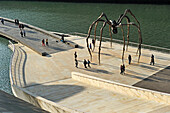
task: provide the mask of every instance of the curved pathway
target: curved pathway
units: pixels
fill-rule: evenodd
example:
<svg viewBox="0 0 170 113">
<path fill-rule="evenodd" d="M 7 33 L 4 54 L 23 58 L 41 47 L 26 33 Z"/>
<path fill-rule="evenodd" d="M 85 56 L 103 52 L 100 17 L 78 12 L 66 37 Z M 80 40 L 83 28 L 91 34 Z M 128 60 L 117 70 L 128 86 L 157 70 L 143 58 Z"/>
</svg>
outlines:
<svg viewBox="0 0 170 113">
<path fill-rule="evenodd" d="M 48 47 L 41 47 L 41 40 L 35 40 L 39 35 L 35 38 L 33 34 L 42 34 L 39 31 L 28 28 L 25 29 L 30 30 L 35 33 L 27 33 L 27 37 L 21 38 L 19 34 L 17 35 L 10 34 L 13 32 L 18 33 L 13 29 L 18 29 L 13 24 L 7 22 L 7 26 L 0 24 L 0 32 L 4 34 L 12 35 L 15 39 L 20 40 L 22 44 L 16 44 L 17 49 L 15 59 L 13 63 L 16 69 L 14 69 L 15 79 L 17 85 L 32 93 L 51 101 L 57 104 L 73 109 L 77 110 L 79 112 L 94 112 L 92 113 L 100 112 L 102 113 L 109 112 L 163 112 L 170 111 L 170 109 L 168 105 L 147 100 L 143 100 L 139 98 L 131 97 L 128 95 L 124 95 L 102 88 L 91 86 L 87 84 L 76 81 L 71 78 L 71 72 L 78 72 L 86 74 L 92 76 L 129 85 L 133 85 L 158 72 L 166 67 L 170 64 L 170 55 L 163 53 L 149 50 L 145 49 L 142 50 L 142 56 L 139 64 L 137 63 L 136 48 L 132 47 L 129 47 L 129 51 L 125 53 L 125 59 L 130 53 L 132 56 L 132 64 L 128 66 L 128 60 L 125 61 L 126 69 L 126 75 L 119 75 L 119 66 L 121 65 L 121 61 L 122 45 L 113 43 L 113 48 L 110 48 L 110 42 L 102 42 L 102 47 L 101 64 L 99 67 L 97 59 L 98 53 L 97 48 L 93 54 L 93 60 L 91 64 L 91 68 L 85 69 L 83 65 L 83 60 L 89 58 L 88 52 L 85 48 L 86 47 L 85 37 L 71 36 L 66 39 L 70 41 L 82 46 L 83 48 L 75 48 L 69 47 L 66 49 L 56 49 L 56 48 L 60 47 L 56 41 L 56 39 L 49 39 L 53 42 L 49 42 L 54 46 L 56 51 L 46 57 L 39 55 L 35 49 L 32 50 L 32 46 L 37 48 L 41 51 L 51 53 Z M 155 66 L 150 66 L 149 63 L 151 54 L 155 54 L 156 62 Z M 76 69 L 74 63 L 74 52 L 77 51 L 78 55 L 78 59 L 79 65 Z M 68 46 L 67 44 L 61 47 L 63 47 Z M 26 40 L 26 44 L 25 44 L 23 40 Z M 27 48 L 31 46 L 31 49 Z M 63 43 L 59 42 L 60 43 L 63 45 Z"/>
</svg>

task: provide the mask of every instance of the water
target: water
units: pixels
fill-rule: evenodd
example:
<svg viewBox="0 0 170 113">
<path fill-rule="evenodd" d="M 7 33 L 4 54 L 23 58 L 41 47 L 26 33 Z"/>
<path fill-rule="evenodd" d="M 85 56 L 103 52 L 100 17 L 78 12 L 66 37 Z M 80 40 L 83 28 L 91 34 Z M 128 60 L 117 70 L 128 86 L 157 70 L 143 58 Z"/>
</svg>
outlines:
<svg viewBox="0 0 170 113">
<path fill-rule="evenodd" d="M 141 5 L 133 4 L 112 4 L 90 3 L 70 3 L 48 2 L 25 2 L 13 1 L 9 2 L 5 1 L 0 3 L 0 16 L 14 19 L 18 19 L 22 21 L 42 28 L 47 30 L 60 32 L 67 33 L 74 32 L 87 33 L 90 25 L 102 12 L 105 12 L 109 19 L 113 20 L 117 20 L 120 14 L 124 13 L 124 10 L 128 8 L 133 12 L 141 24 L 141 27 L 143 39 L 143 43 L 145 44 L 163 47 L 170 48 L 170 32 L 169 34 L 170 26 L 170 5 L 149 5 L 139 4 Z M 135 27 L 131 27 L 130 37 L 130 41 L 134 42 L 138 42 L 138 35 L 137 31 Z M 122 35 L 120 29 L 118 35 L 114 35 L 114 38 L 122 40 Z M 108 26 L 105 27 L 104 36 L 109 37 Z M 133 18 L 130 19 L 134 22 Z M 100 28 L 98 27 L 98 32 Z"/>
<path fill-rule="evenodd" d="M 8 40 L 1 37 L 0 38 L 0 90 L 2 90 L 10 94 L 12 94 L 10 85 L 9 72 L 9 68 L 10 58 L 12 54 L 12 52 L 8 47 Z"/>
<path fill-rule="evenodd" d="M 82 3 L 71 3 L 49 2 L 32 2 L 26 1 L 28 2 L 22 1 L 0 1 L 0 16 L 13 19 L 18 19 L 22 21 L 39 27 L 51 31 L 55 31 L 65 33 L 78 32 L 87 34 L 89 27 L 93 21 L 95 21 L 102 12 L 106 13 L 109 19 L 113 20 L 117 20 L 120 14 L 124 13 L 124 10 L 128 8 L 132 11 L 141 24 L 142 35 L 144 44 L 152 45 L 161 47 L 170 48 L 170 31 L 169 33 L 170 27 L 170 5 L 149 5 L 139 4 L 141 5 L 133 4 L 114 4 L 86 3 L 80 4 Z M 7 47 L 7 41 L 1 38 L 0 43 L 1 44 L 0 49 L 3 56 L 4 57 L 0 57 L 1 62 L 0 66 L 0 70 L 1 78 L 8 74 L 8 69 L 10 53 L 10 50 Z M 130 41 L 134 42 L 138 42 L 138 35 L 136 27 L 131 27 L 130 36 Z M 118 35 L 113 35 L 113 38 L 122 40 L 122 35 L 120 29 Z M 104 31 L 104 36 L 109 37 L 109 30 L 107 25 Z M 7 82 L 3 82 L 3 79 L 0 79 L 1 83 L 9 83 L 9 79 Z M 101 22 L 97 30 L 100 30 L 102 24 Z M 129 15 L 131 21 L 135 22 L 133 18 Z M 0 85 L 5 89 L 8 85 Z M 5 91 L 10 92 L 10 89 Z M 9 54 L 7 51 L 9 50 Z M 98 33 L 99 36 L 99 31 Z"/>
</svg>

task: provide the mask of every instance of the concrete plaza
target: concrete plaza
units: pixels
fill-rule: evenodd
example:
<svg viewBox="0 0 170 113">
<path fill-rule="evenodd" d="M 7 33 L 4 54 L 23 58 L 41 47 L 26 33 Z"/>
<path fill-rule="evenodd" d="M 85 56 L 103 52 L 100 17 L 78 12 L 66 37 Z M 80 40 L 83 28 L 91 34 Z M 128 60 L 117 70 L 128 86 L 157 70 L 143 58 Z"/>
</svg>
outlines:
<svg viewBox="0 0 170 113">
<path fill-rule="evenodd" d="M 166 78 L 160 78 L 159 72 L 162 71 L 169 66 L 170 62 L 170 54 L 155 51 L 147 49 L 142 49 L 142 54 L 139 64 L 137 61 L 138 57 L 136 54 L 137 48 L 130 46 L 127 52 L 125 52 L 125 64 L 126 70 L 125 75 L 120 75 L 120 66 L 122 63 L 121 59 L 122 51 L 122 44 L 113 43 L 112 49 L 110 46 L 110 42 L 102 42 L 101 59 L 101 65 L 98 65 L 98 47 L 99 43 L 97 40 L 96 46 L 97 46 L 93 54 L 93 59 L 91 62 L 91 68 L 85 69 L 83 65 L 83 59 L 89 59 L 89 55 L 87 50 L 86 45 L 85 37 L 76 36 L 72 36 L 66 37 L 66 39 L 75 43 L 82 46 L 79 48 L 66 47 L 69 45 L 64 45 L 64 43 L 59 42 L 63 46 L 67 48 L 62 51 L 58 51 L 58 43 L 56 43 L 56 39 L 48 35 L 44 37 L 49 38 L 49 46 L 42 47 L 41 44 L 41 37 L 36 36 L 32 37 L 32 32 L 27 32 L 27 37 L 21 38 L 19 35 L 15 36 L 18 32 L 8 25 L 7 27 L 9 31 L 5 31 L 6 27 L 0 24 L 0 32 L 9 34 L 15 37 L 20 37 L 19 39 L 28 41 L 21 41 L 21 43 L 15 44 L 16 50 L 14 56 L 13 65 L 13 69 L 14 81 L 16 85 L 25 89 L 39 96 L 66 107 L 73 109 L 75 109 L 80 112 L 104 113 L 123 112 L 165 112 L 170 111 L 170 107 L 166 104 L 160 103 L 150 100 L 146 100 L 134 97 L 127 95 L 123 95 L 116 92 L 104 89 L 104 88 L 92 86 L 91 85 L 74 80 L 71 76 L 71 72 L 77 72 L 99 78 L 124 84 L 131 86 L 136 86 L 141 87 L 147 84 L 151 83 L 148 88 L 159 91 L 161 90 L 156 89 L 156 84 L 152 85 L 152 81 L 157 82 L 159 86 L 162 85 L 162 92 L 168 92 L 169 88 L 163 86 L 168 86 L 169 82 L 168 79 L 170 79 L 167 75 L 169 71 L 160 74 L 164 74 L 162 77 L 166 74 Z M 29 41 L 31 48 L 41 48 L 41 50 L 47 50 L 52 47 L 56 49 L 47 56 L 43 56 L 39 55 L 35 49 L 31 49 L 26 46 L 22 44 L 26 42 L 27 44 Z M 151 54 L 155 54 L 155 62 L 156 62 L 154 66 L 150 65 L 150 58 Z M 74 54 L 75 50 L 78 54 L 78 68 L 75 67 Z M 128 65 L 128 58 L 129 53 L 132 57 L 132 64 Z M 150 77 L 151 82 L 147 83 L 141 83 Z M 40 32 L 32 29 L 35 35 Z M 32 38 L 32 41 L 26 38 Z M 156 77 L 152 76 L 157 73 Z M 29 27 L 25 29 L 29 31 Z M 33 40 L 33 44 L 31 43 Z"/>
</svg>

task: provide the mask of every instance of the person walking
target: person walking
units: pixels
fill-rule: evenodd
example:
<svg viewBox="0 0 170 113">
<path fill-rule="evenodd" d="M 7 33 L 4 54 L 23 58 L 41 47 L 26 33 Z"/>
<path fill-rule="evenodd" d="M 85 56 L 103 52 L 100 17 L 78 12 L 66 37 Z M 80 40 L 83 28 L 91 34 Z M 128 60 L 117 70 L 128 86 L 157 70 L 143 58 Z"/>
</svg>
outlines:
<svg viewBox="0 0 170 113">
<path fill-rule="evenodd" d="M 130 66 L 132 58 L 130 54 L 128 57 L 129 63 Z"/>
<path fill-rule="evenodd" d="M 124 73 L 123 72 L 123 66 L 121 64 L 120 69 L 120 74 Z"/>
<path fill-rule="evenodd" d="M 78 62 L 76 58 L 75 61 L 75 67 L 78 68 Z"/>
<path fill-rule="evenodd" d="M 123 63 L 122 68 L 123 74 L 125 74 L 125 65 Z"/>
<path fill-rule="evenodd" d="M 20 33 L 21 37 L 23 37 L 23 33 L 21 29 Z"/>
<path fill-rule="evenodd" d="M 91 68 L 90 64 L 91 62 L 90 63 L 89 58 L 87 62 L 89 68 Z"/>
<path fill-rule="evenodd" d="M 96 40 L 92 39 L 93 49 L 94 52 L 95 41 Z"/>
<path fill-rule="evenodd" d="M 42 42 L 42 46 L 45 46 L 45 43 L 43 38 Z"/>
<path fill-rule="evenodd" d="M 23 35 L 25 38 L 26 34 L 25 30 L 23 30 L 23 31 Z"/>
<path fill-rule="evenodd" d="M 151 60 L 150 65 L 154 64 L 153 65 L 155 64 L 154 59 L 154 55 L 152 53 L 151 58 Z"/>
<path fill-rule="evenodd" d="M 1 22 L 4 26 L 4 20 L 5 19 L 1 18 Z"/>
<path fill-rule="evenodd" d="M 87 65 L 87 60 L 86 62 L 85 58 L 83 63 L 85 68 L 87 68 L 86 63 Z"/>
<path fill-rule="evenodd" d="M 49 46 L 48 43 L 48 39 L 46 39 L 46 45 Z"/>
<path fill-rule="evenodd" d="M 90 50 L 92 50 L 92 46 L 90 42 L 89 46 Z"/>
<path fill-rule="evenodd" d="M 77 58 L 77 52 L 75 50 L 74 57 L 76 60 Z"/>
</svg>

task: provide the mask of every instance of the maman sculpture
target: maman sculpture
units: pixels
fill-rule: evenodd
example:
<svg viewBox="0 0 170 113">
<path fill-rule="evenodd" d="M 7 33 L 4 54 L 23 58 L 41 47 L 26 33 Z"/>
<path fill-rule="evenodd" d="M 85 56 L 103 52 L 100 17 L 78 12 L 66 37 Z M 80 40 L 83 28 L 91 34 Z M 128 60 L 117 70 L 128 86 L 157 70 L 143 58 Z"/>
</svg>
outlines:
<svg viewBox="0 0 170 113">
<path fill-rule="evenodd" d="M 115 34 L 119 33 L 118 32 L 117 28 L 118 29 L 120 26 L 123 35 L 123 39 L 124 43 L 123 46 L 122 61 L 124 65 L 124 59 L 125 43 L 125 38 L 123 28 L 123 26 L 127 26 L 128 27 L 127 38 L 127 46 L 126 50 L 128 50 L 129 39 L 129 35 L 130 27 L 131 25 L 136 27 L 138 29 L 139 39 L 139 43 L 136 55 L 139 51 L 138 62 L 139 62 L 141 54 L 141 50 L 142 38 L 141 34 L 140 25 L 139 21 L 137 20 L 135 16 L 130 10 L 131 9 L 126 9 L 123 15 L 122 13 L 116 22 L 114 19 L 113 21 L 108 19 L 105 13 L 102 13 L 90 26 L 88 32 L 87 39 L 86 37 L 87 47 L 92 61 L 92 54 L 89 47 L 89 42 L 88 40 L 90 36 L 92 29 L 94 26 L 95 24 L 94 35 L 94 47 L 95 49 L 96 33 L 97 26 L 99 22 L 103 22 L 103 25 L 100 30 L 100 40 L 98 57 L 99 63 L 100 65 L 100 53 L 101 49 L 102 37 L 104 27 L 108 24 L 109 25 L 109 29 L 111 40 L 111 48 L 112 46 L 112 33 Z M 127 15 L 128 13 L 134 18 L 137 23 L 136 25 L 134 22 L 130 22 L 130 20 L 128 16 Z M 124 18 L 126 18 L 127 22 L 128 23 L 124 24 L 121 23 Z M 105 19 L 102 19 L 103 18 Z"/>
</svg>

